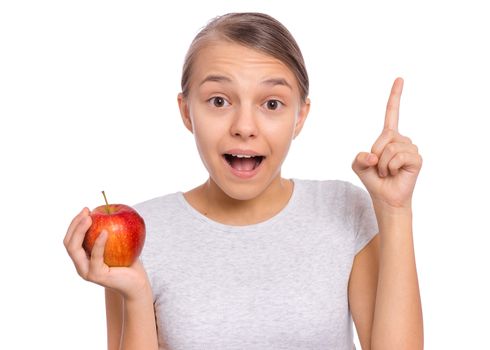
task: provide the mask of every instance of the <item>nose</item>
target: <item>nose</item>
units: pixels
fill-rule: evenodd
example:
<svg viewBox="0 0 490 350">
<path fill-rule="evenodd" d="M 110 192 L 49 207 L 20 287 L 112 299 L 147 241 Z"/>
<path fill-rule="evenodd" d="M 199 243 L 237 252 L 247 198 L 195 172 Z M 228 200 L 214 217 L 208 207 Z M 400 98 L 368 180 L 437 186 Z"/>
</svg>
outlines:
<svg viewBox="0 0 490 350">
<path fill-rule="evenodd" d="M 256 117 L 254 113 L 253 108 L 246 108 L 242 107 L 237 110 L 233 118 L 233 122 L 230 129 L 232 136 L 244 138 L 244 139 L 257 137 L 258 133 L 258 129 L 256 121 Z"/>
</svg>

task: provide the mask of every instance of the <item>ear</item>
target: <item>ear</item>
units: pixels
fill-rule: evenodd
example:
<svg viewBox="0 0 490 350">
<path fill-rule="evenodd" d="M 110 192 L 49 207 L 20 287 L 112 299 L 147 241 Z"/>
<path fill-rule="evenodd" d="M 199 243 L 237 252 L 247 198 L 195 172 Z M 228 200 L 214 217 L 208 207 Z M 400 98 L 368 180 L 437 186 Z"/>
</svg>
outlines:
<svg viewBox="0 0 490 350">
<path fill-rule="evenodd" d="M 298 114 L 298 116 L 295 127 L 293 139 L 297 137 L 302 129 L 306 119 L 309 113 L 310 107 L 310 99 L 306 98 L 305 102 L 303 103 L 302 104 Z"/>
<path fill-rule="evenodd" d="M 181 116 L 182 119 L 184 124 L 188 130 L 192 133 L 193 133 L 193 128 L 189 110 L 189 105 L 186 99 L 182 93 L 178 93 L 178 103 Z"/>
</svg>

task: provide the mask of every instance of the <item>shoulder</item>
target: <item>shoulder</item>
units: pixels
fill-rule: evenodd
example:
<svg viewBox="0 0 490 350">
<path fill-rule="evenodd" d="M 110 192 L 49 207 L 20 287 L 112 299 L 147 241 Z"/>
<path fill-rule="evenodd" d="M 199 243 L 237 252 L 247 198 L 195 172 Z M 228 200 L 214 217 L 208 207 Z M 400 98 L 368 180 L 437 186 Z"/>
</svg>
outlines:
<svg viewBox="0 0 490 350">
<path fill-rule="evenodd" d="M 180 201 L 181 193 L 179 192 L 164 195 L 147 200 L 133 205 L 133 207 L 141 216 L 146 217 L 160 216 L 163 214 L 178 210 L 177 208 Z"/>
<path fill-rule="evenodd" d="M 176 229 L 185 221 L 185 211 L 181 202 L 182 192 L 177 192 L 153 198 L 133 205 L 133 208 L 141 215 L 145 222 L 146 232 L 145 243 L 140 258 L 148 273 L 151 275 L 161 258 L 161 253 L 166 251 L 172 247 L 172 242 L 175 238 Z"/>
<path fill-rule="evenodd" d="M 370 196 L 365 189 L 350 182 L 342 180 L 316 180 L 294 179 L 295 184 L 298 186 L 303 196 L 309 197 L 310 200 L 316 201 L 336 203 L 336 205 L 343 203 L 353 204 L 364 200 Z"/>
<path fill-rule="evenodd" d="M 298 187 L 298 196 L 297 200 L 302 210 L 316 217 L 321 216 L 336 222 L 340 221 L 347 225 L 354 225 L 354 222 L 358 221 L 359 217 L 369 210 L 372 205 L 371 199 L 369 194 L 365 189 L 350 182 L 341 180 L 294 180 Z"/>
</svg>

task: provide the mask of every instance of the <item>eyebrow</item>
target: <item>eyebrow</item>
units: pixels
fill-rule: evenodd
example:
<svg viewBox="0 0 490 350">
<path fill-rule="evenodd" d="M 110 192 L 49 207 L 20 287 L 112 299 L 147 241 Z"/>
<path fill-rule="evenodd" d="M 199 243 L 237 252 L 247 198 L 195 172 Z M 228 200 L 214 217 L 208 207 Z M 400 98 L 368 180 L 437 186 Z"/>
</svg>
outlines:
<svg viewBox="0 0 490 350">
<path fill-rule="evenodd" d="M 288 83 L 286 79 L 282 78 L 269 78 L 271 79 L 267 79 L 261 82 L 262 84 L 274 86 L 277 85 L 282 85 L 287 87 L 292 90 L 292 88 L 290 84 Z"/>
<path fill-rule="evenodd" d="M 228 76 L 212 74 L 207 76 L 200 82 L 199 86 L 202 86 L 204 83 L 209 82 L 216 82 L 220 83 L 222 82 L 227 83 L 231 83 L 232 81 Z M 292 86 L 288 83 L 286 79 L 282 78 L 271 78 L 265 80 L 261 82 L 261 84 L 268 85 L 272 86 L 279 85 L 285 86 L 292 90 Z"/>
<path fill-rule="evenodd" d="M 225 76 L 221 75 L 208 75 L 203 79 L 199 85 L 200 86 L 207 82 L 222 82 L 231 83 L 232 81 L 231 79 Z"/>
</svg>

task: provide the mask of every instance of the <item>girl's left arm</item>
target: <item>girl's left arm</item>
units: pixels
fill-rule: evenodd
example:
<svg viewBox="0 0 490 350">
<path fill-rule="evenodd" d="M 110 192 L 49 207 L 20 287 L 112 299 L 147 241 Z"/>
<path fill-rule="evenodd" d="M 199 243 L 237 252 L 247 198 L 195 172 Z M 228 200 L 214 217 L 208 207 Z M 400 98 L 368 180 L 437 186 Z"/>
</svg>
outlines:
<svg viewBox="0 0 490 350">
<path fill-rule="evenodd" d="M 388 102 L 383 132 L 374 144 L 370 153 L 364 152 L 359 153 L 352 166 L 370 194 L 373 204 L 379 228 L 379 235 L 358 254 L 354 262 L 349 288 L 349 299 L 353 316 L 363 349 L 423 349 L 423 323 L 421 302 L 415 260 L 412 226 L 412 196 L 418 174 L 423 163 L 417 148 L 410 139 L 398 133 L 399 104 L 404 81 L 398 77 L 394 83 Z M 367 290 L 367 296 L 360 297 Z"/>
<path fill-rule="evenodd" d="M 379 267 L 377 288 L 371 337 L 371 349 L 375 350 L 382 349 L 423 349 L 423 325 L 422 312 L 415 258 L 412 230 L 412 215 L 410 210 L 391 210 L 374 203 L 379 227 Z"/>
</svg>

